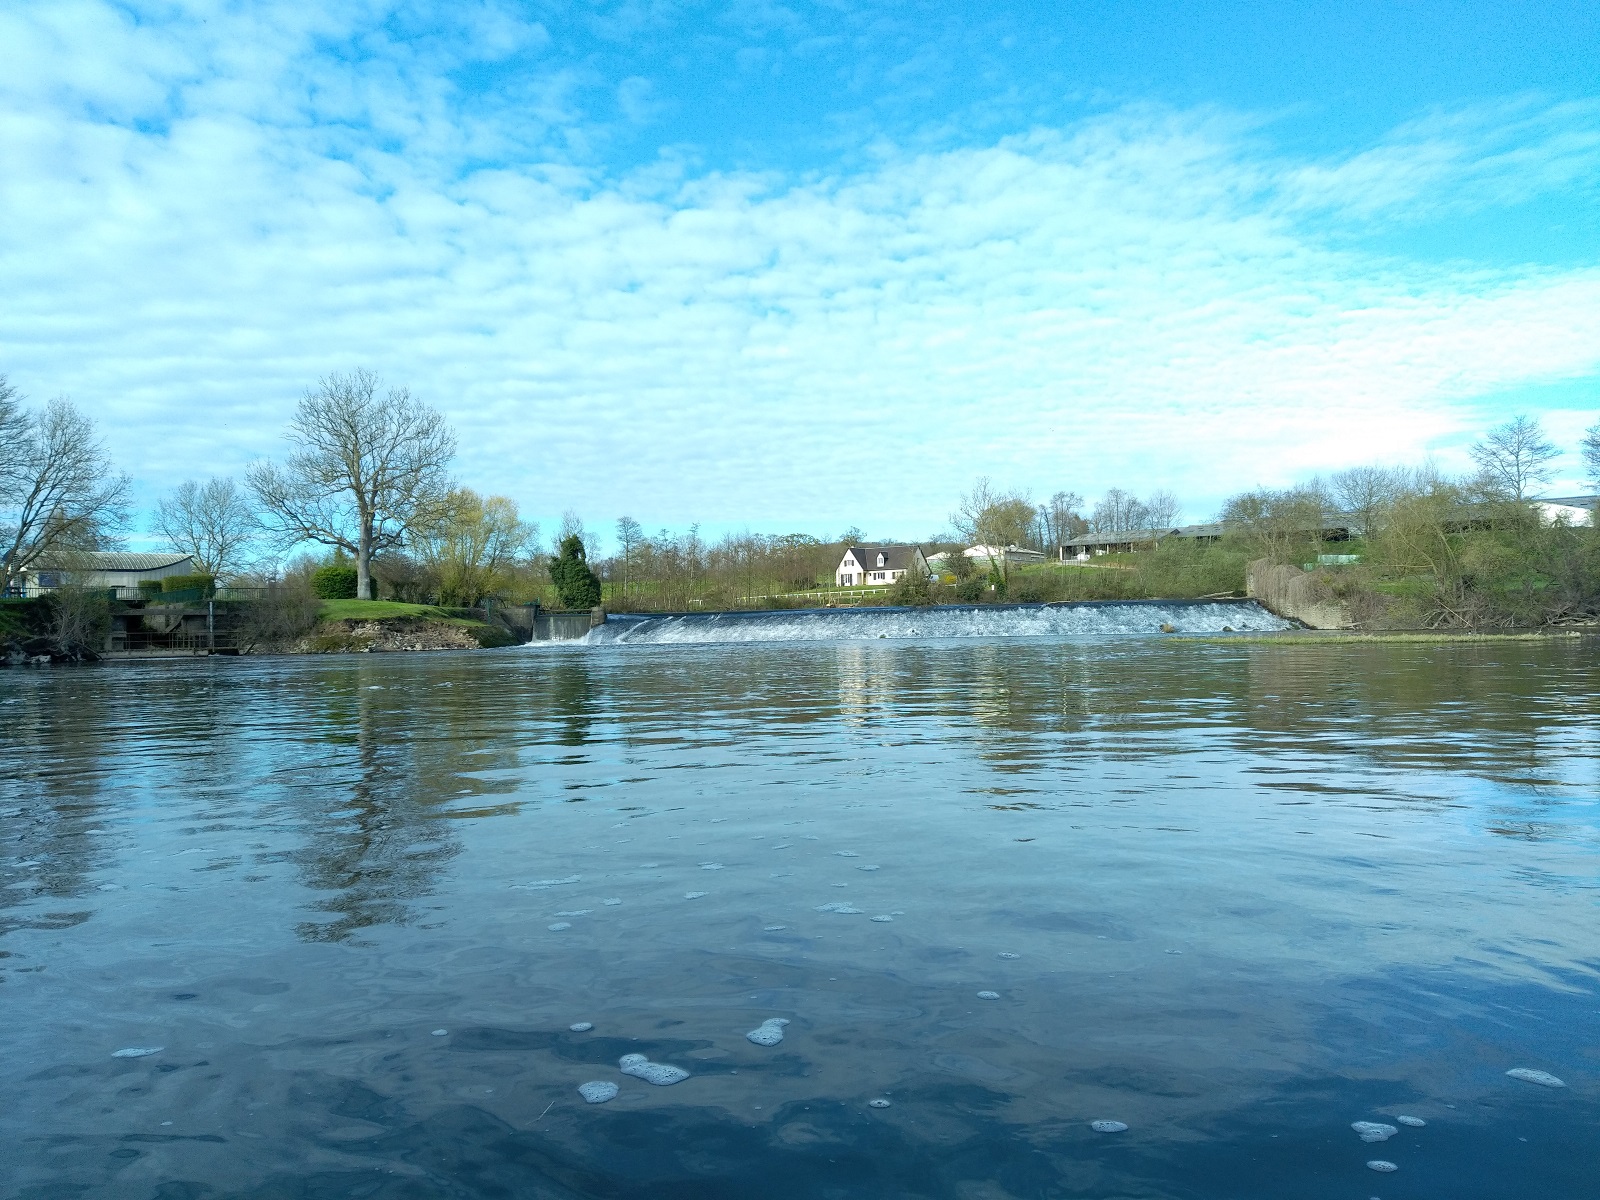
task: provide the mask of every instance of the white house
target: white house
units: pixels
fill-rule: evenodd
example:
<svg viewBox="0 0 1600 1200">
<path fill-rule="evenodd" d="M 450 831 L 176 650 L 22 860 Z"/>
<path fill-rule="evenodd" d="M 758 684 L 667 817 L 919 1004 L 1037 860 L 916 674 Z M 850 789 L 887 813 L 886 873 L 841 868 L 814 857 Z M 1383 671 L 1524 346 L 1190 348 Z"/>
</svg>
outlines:
<svg viewBox="0 0 1600 1200">
<path fill-rule="evenodd" d="M 855 546 L 847 548 L 836 571 L 836 582 L 839 587 L 858 586 L 879 586 L 892 584 L 909 571 L 915 570 L 925 577 L 929 574 L 928 564 L 920 547 L 913 545 Z"/>
<path fill-rule="evenodd" d="M 191 555 L 170 553 L 71 552 L 70 554 L 42 555 L 23 571 L 23 585 L 26 593 L 32 595 L 57 588 L 68 582 L 91 588 L 116 588 L 122 598 L 138 598 L 138 583 L 143 580 L 160 580 L 171 575 L 194 574 L 198 569 Z"/>
<path fill-rule="evenodd" d="M 1005 563 L 1013 565 L 1025 565 L 1045 562 L 1046 555 L 1040 552 L 1013 544 L 1003 548 L 991 545 L 973 545 L 962 552 L 965 557 L 975 560 L 975 565 L 982 569 L 988 569 L 995 561 L 1003 559 Z"/>
</svg>

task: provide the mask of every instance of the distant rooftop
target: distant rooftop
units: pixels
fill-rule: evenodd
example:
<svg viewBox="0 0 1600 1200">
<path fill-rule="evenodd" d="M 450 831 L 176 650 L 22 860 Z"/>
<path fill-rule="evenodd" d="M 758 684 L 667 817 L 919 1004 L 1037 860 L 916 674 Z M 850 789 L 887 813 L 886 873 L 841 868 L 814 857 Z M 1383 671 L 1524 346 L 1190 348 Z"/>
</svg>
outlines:
<svg viewBox="0 0 1600 1200">
<path fill-rule="evenodd" d="M 33 565 L 46 569 L 104 571 L 148 571 L 162 569 L 191 561 L 191 555 L 179 553 L 141 553 L 75 551 L 45 554 Z"/>
</svg>

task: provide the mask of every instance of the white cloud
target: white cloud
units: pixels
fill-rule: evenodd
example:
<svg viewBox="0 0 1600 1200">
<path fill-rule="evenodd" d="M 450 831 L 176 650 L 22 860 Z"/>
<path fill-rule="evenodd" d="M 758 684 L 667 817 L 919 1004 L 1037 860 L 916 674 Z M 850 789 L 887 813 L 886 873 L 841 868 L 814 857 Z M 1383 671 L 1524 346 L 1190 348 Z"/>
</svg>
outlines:
<svg viewBox="0 0 1600 1200">
<path fill-rule="evenodd" d="M 1173 487 L 1202 516 L 1228 491 L 1358 461 L 1417 458 L 1481 423 L 1481 398 L 1600 372 L 1600 271 L 1437 265 L 1360 250 L 1349 230 L 1381 211 L 1516 174 L 1557 187 L 1591 169 L 1592 110 L 1519 111 L 1510 132 L 1479 115 L 1441 130 L 1418 125 L 1362 152 L 1317 163 L 1273 154 L 1252 122 L 1220 113 L 1132 110 L 980 146 L 917 154 L 882 147 L 868 165 L 824 178 L 692 173 L 678 159 L 612 178 L 562 148 L 606 141 L 567 98 L 580 69 L 554 62 L 529 70 L 527 110 L 471 104 L 447 80 L 469 51 L 459 38 L 404 45 L 356 20 L 266 12 L 245 28 L 222 7 L 156 29 L 86 3 L 68 20 L 36 7 L 1 18 L 0 37 L 78 60 L 72 79 L 12 78 L 0 114 L 0 272 L 6 280 L 1 368 L 36 396 L 68 391 L 103 421 L 125 466 L 153 490 L 270 452 L 300 390 L 326 371 L 367 364 L 446 409 L 463 434 L 462 476 L 548 516 L 574 506 L 596 523 L 626 511 L 645 521 L 927 533 L 941 524 L 954 496 L 979 472 L 1040 490 Z M 543 51 L 545 31 L 487 6 L 469 14 L 496 55 Z M 312 54 L 314 42 L 342 37 L 366 48 L 359 62 Z"/>
</svg>

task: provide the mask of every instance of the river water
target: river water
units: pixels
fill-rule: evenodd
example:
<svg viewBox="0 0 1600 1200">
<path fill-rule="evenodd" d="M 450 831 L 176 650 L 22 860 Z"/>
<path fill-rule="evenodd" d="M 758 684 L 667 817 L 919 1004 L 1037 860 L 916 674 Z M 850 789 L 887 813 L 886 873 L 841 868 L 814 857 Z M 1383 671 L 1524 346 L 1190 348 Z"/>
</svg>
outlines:
<svg viewBox="0 0 1600 1200">
<path fill-rule="evenodd" d="M 493 652 L 196 662 L 0 673 L 0 1145 L 0 1196 L 171 1200 L 229 1197 L 1073 1198 L 1585 1198 L 1600 1195 L 1600 671 L 1592 641 L 1280 646 L 1062 634 L 1047 636 L 539 647 Z M 662 1087 L 617 1069 L 629 1053 L 690 1073 Z M 615 1099 L 591 1105 L 577 1091 L 586 1082 L 616 1084 Z M 745 1036 L 776 1017 L 782 1042 L 759 1046 Z M 1559 1076 L 1560 1089 L 1506 1076 L 1519 1067 Z M 1394 1127 L 1387 1141 L 1362 1142 L 1355 1121 Z"/>
</svg>

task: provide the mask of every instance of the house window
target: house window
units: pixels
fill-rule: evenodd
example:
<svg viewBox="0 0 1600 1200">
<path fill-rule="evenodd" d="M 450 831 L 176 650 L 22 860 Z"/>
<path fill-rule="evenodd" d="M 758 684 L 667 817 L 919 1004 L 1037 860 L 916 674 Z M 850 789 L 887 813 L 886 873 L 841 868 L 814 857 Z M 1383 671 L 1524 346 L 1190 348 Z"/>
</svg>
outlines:
<svg viewBox="0 0 1600 1200">
<path fill-rule="evenodd" d="M 877 556 L 877 560 L 876 565 L 881 568 L 886 565 L 886 559 L 884 554 L 880 553 Z"/>
</svg>

